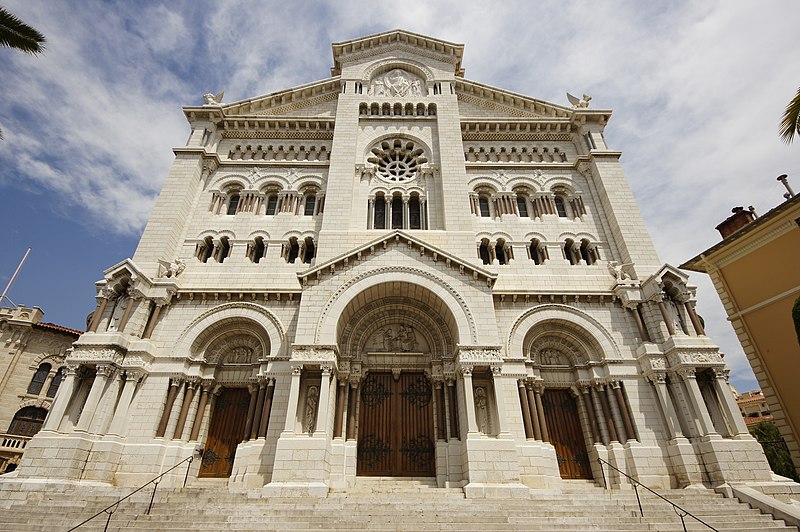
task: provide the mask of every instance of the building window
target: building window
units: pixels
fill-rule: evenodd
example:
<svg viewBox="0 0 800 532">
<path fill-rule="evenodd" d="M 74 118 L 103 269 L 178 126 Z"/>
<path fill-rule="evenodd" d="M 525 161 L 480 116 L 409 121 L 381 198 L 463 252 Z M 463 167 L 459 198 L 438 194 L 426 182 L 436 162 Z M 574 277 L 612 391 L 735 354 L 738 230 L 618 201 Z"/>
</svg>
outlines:
<svg viewBox="0 0 800 532">
<path fill-rule="evenodd" d="M 564 218 L 568 217 L 567 211 L 564 199 L 561 195 L 557 195 L 554 197 L 554 201 L 556 208 L 557 213 L 559 217 L 564 217 Z"/>
<path fill-rule="evenodd" d="M 303 258 L 302 263 L 310 264 L 314 258 L 316 253 L 316 250 L 313 238 L 307 237 L 304 242 Z"/>
<path fill-rule="evenodd" d="M 21 409 L 16 413 L 8 429 L 8 434 L 30 437 L 34 435 L 40 430 L 48 412 L 43 408 L 29 406 Z"/>
<path fill-rule="evenodd" d="M 397 196 L 393 198 L 391 205 L 391 219 L 392 229 L 403 229 L 403 203 L 401 198 Z"/>
<path fill-rule="evenodd" d="M 530 246 L 530 252 L 531 260 L 537 265 L 543 265 L 547 257 L 547 249 L 541 241 L 537 239 L 532 239 Z"/>
<path fill-rule="evenodd" d="M 49 363 L 42 363 L 36 371 L 27 389 L 27 393 L 31 395 L 39 395 L 52 367 Z"/>
<path fill-rule="evenodd" d="M 382 141 L 379 145 L 372 148 L 372 156 L 368 157 L 367 161 L 376 165 L 376 174 L 382 179 L 389 182 L 396 183 L 411 181 L 417 177 L 421 165 L 429 160 L 423 155 L 424 150 L 416 146 L 414 142 L 397 139 L 391 141 Z M 397 104 L 394 108 L 402 115 L 402 108 Z"/>
<path fill-rule="evenodd" d="M 571 239 L 565 239 L 563 250 L 565 258 L 569 261 L 571 265 L 576 265 L 580 263 L 581 258 L 579 246 Z"/>
<path fill-rule="evenodd" d="M 495 246 L 495 256 L 497 260 L 500 265 L 507 265 L 510 258 L 510 249 L 502 238 L 498 240 Z"/>
<path fill-rule="evenodd" d="M 63 378 L 64 371 L 64 367 L 60 367 L 54 376 L 46 393 L 47 397 L 51 398 L 55 397 L 58 389 Z"/>
<path fill-rule="evenodd" d="M 212 237 L 208 236 L 202 242 L 198 244 L 197 249 L 196 256 L 201 262 L 206 263 L 213 254 L 214 248 Z"/>
<path fill-rule="evenodd" d="M 227 215 L 235 215 L 238 209 L 239 204 L 240 200 L 240 197 L 238 193 L 234 193 L 230 195 L 227 210 Z"/>
<path fill-rule="evenodd" d="M 489 217 L 491 216 L 490 212 L 489 199 L 485 196 L 479 196 L 479 211 L 481 217 Z"/>
<path fill-rule="evenodd" d="M 215 260 L 220 263 L 224 262 L 225 259 L 230 256 L 231 248 L 232 250 L 228 237 L 222 237 L 219 242 L 215 256 Z"/>
<path fill-rule="evenodd" d="M 529 215 L 526 198 L 518 195 L 516 198 L 517 206 L 519 214 L 519 217 L 529 217 Z"/>
<path fill-rule="evenodd" d="M 305 200 L 304 211 L 304 216 L 312 216 L 315 214 L 316 200 L 316 196 L 312 194 L 307 196 Z"/>
<path fill-rule="evenodd" d="M 298 241 L 296 237 L 291 237 L 287 245 L 286 254 L 286 261 L 293 264 L 299 255 L 299 245 Z"/>
<path fill-rule="evenodd" d="M 599 258 L 599 252 L 596 245 L 590 243 L 588 239 L 582 239 L 580 247 L 580 252 L 581 258 L 585 261 L 587 265 L 592 265 L 596 263 Z"/>
<path fill-rule="evenodd" d="M 277 211 L 278 198 L 277 194 L 271 194 L 267 199 L 266 211 L 266 215 L 275 215 Z"/>
<path fill-rule="evenodd" d="M 491 258 L 489 250 L 489 243 L 487 239 L 483 239 L 479 247 L 478 251 L 478 255 L 484 265 L 487 265 L 491 263 Z"/>
<path fill-rule="evenodd" d="M 261 259 L 265 256 L 267 247 L 264 241 L 263 237 L 256 237 L 254 241 L 249 245 L 248 256 L 252 263 L 259 263 Z"/>
<path fill-rule="evenodd" d="M 421 205 L 418 196 L 412 196 L 409 201 L 409 229 L 421 229 Z"/>
<path fill-rule="evenodd" d="M 374 205 L 373 228 L 376 229 L 386 229 L 386 200 L 384 195 L 378 195 L 375 200 Z"/>
</svg>

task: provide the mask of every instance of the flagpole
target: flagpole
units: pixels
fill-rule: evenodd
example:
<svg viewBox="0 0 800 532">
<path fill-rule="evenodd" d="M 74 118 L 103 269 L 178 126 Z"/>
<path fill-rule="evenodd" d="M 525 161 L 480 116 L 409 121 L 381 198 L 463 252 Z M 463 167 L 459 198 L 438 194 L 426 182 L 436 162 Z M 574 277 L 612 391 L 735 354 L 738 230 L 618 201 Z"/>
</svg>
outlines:
<svg viewBox="0 0 800 532">
<path fill-rule="evenodd" d="M 24 255 L 14 273 L 11 277 L 0 298 L 0 305 L 6 299 L 8 299 L 6 295 L 27 258 L 32 248 L 28 247 Z"/>
</svg>

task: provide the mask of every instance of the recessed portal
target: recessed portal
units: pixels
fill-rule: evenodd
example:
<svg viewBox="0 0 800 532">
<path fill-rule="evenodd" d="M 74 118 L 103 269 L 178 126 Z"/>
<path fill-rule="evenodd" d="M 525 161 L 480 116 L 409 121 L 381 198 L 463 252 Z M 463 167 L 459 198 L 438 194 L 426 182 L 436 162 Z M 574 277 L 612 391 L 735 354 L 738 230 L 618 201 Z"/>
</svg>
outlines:
<svg viewBox="0 0 800 532">
<path fill-rule="evenodd" d="M 198 477 L 215 478 L 228 478 L 231 474 L 237 445 L 244 439 L 244 432 L 250 396 L 247 388 L 224 388 L 215 403 L 208 437 L 203 455 Z"/>
<path fill-rule="evenodd" d="M 550 435 L 551 442 L 555 449 L 561 477 L 565 479 L 593 479 L 583 434 L 581 429 L 578 410 L 576 402 L 567 389 L 556 389 L 548 388 L 543 395 L 543 405 Z"/>
</svg>

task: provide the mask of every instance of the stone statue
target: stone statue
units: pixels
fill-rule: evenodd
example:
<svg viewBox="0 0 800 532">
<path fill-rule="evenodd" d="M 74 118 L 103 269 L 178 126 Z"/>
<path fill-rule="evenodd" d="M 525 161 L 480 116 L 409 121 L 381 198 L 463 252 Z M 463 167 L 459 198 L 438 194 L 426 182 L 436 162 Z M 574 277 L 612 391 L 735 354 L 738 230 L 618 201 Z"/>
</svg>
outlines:
<svg viewBox="0 0 800 532">
<path fill-rule="evenodd" d="M 185 269 L 186 265 L 182 259 L 176 258 L 170 265 L 167 270 L 165 274 L 166 277 L 176 277 L 182 273 Z"/>
<path fill-rule="evenodd" d="M 319 390 L 317 386 L 310 386 L 307 390 L 305 410 L 304 420 L 306 428 L 306 432 L 313 434 L 316 427 L 317 409 L 319 397 Z"/>
<path fill-rule="evenodd" d="M 394 351 L 394 336 L 391 329 L 387 327 L 384 331 L 383 336 L 383 346 L 385 351 Z"/>
<path fill-rule="evenodd" d="M 591 101 L 592 97 L 588 95 L 584 94 L 582 98 L 578 98 L 574 96 L 567 92 L 567 97 L 569 101 L 574 109 L 583 109 L 589 107 L 589 102 Z"/>
<path fill-rule="evenodd" d="M 204 102 L 204 106 L 217 106 L 221 105 L 223 96 L 225 91 L 221 91 L 216 94 L 208 93 L 203 95 Z"/>
<path fill-rule="evenodd" d="M 397 97 L 410 96 L 422 96 L 422 83 L 412 75 L 400 69 L 394 69 L 382 76 L 373 80 L 368 93 L 374 96 L 393 96 Z"/>
<path fill-rule="evenodd" d="M 633 263 L 622 264 L 617 261 L 612 260 L 608 262 L 607 267 L 610 274 L 618 281 L 631 280 L 631 276 L 625 271 L 624 272 L 624 267 L 633 265 Z"/>
<path fill-rule="evenodd" d="M 487 403 L 486 391 L 484 387 L 477 387 L 475 390 L 475 396 L 476 420 L 479 432 L 485 434 L 489 434 L 488 404 Z"/>
</svg>

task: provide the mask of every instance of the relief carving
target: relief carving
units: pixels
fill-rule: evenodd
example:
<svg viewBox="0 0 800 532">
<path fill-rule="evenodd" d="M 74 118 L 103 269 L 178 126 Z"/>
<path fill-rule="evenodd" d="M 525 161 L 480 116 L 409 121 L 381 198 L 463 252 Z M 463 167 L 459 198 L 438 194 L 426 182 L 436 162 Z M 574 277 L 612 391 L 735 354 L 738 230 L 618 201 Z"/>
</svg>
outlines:
<svg viewBox="0 0 800 532">
<path fill-rule="evenodd" d="M 316 386 L 308 386 L 307 391 L 305 404 L 304 423 L 304 431 L 310 434 L 314 433 L 316 426 L 317 412 L 319 397 L 319 388 Z"/>
<path fill-rule="evenodd" d="M 394 96 L 398 97 L 411 96 L 422 96 L 422 81 L 417 77 L 401 69 L 395 69 L 377 77 L 371 82 L 368 94 L 375 96 Z"/>
</svg>

